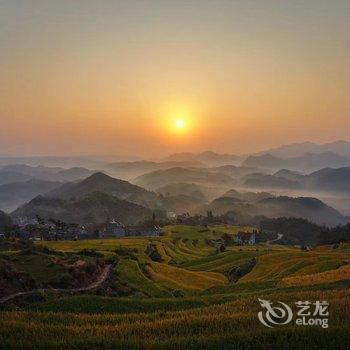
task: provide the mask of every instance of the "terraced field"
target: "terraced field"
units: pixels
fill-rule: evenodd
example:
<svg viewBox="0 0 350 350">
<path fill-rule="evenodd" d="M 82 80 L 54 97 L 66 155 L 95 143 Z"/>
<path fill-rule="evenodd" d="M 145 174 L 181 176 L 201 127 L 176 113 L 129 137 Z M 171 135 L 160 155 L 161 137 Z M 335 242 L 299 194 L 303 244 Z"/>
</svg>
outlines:
<svg viewBox="0 0 350 350">
<path fill-rule="evenodd" d="M 44 242 L 47 247 L 59 251 L 78 252 L 84 249 L 92 249 L 109 257 L 117 254 L 118 260 L 114 273 L 119 282 L 130 287 L 133 293 L 125 297 L 106 295 L 92 295 L 64 296 L 26 304 L 22 310 L 2 310 L 0 320 L 0 347 L 7 348 L 59 349 L 124 348 L 184 348 L 291 349 L 313 349 L 332 348 L 347 349 L 350 339 L 350 244 L 345 244 L 336 249 L 330 246 L 315 247 L 309 251 L 303 251 L 299 248 L 277 245 L 237 246 L 233 244 L 226 246 L 223 252 L 218 249 L 223 240 L 223 233 L 234 235 L 239 231 L 252 229 L 239 227 L 202 227 L 172 226 L 166 228 L 163 237 L 113 239 L 72 242 Z M 257 314 L 260 309 L 258 298 L 274 301 L 285 301 L 295 308 L 294 303 L 299 300 L 327 300 L 330 304 L 329 328 L 325 329 L 315 326 L 299 327 L 294 324 L 268 329 L 258 321 Z M 155 247 L 161 258 L 153 261 L 147 251 L 150 246 Z M 230 282 L 229 275 L 240 271 L 236 282 Z M 253 268 L 245 273 L 244 267 L 253 262 Z M 21 339 L 15 338 L 20 331 Z M 125 252 L 118 255 L 118 249 Z"/>
</svg>

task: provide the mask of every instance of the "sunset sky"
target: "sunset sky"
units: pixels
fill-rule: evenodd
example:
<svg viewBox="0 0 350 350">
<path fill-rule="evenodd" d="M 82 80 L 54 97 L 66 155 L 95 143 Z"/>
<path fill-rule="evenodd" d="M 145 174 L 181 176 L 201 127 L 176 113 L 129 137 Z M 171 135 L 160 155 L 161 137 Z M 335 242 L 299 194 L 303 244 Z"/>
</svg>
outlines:
<svg viewBox="0 0 350 350">
<path fill-rule="evenodd" d="M 211 150 L 221 152 L 238 153 L 256 151 L 286 143 L 307 141 L 326 142 L 338 139 L 350 140 L 350 0 L 254 0 L 171 0 L 126 1 L 55 0 L 0 0 L 0 155 L 134 154 L 151 157 L 173 152 Z"/>
</svg>

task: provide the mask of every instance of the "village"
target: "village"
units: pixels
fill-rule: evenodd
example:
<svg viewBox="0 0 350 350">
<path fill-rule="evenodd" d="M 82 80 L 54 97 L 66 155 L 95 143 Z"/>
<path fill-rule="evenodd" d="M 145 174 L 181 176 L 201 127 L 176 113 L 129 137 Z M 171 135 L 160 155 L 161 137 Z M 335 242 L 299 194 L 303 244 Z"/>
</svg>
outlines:
<svg viewBox="0 0 350 350">
<path fill-rule="evenodd" d="M 96 225 L 81 225 L 73 223 L 67 223 L 59 220 L 51 219 L 45 220 L 37 215 L 36 217 L 31 219 L 25 218 L 21 218 L 16 221 L 13 226 L 5 228 L 0 234 L 0 239 L 12 238 L 23 239 L 27 239 L 36 241 L 69 240 L 78 240 L 100 238 L 106 238 L 134 236 L 146 236 L 151 237 L 160 236 L 162 232 L 161 228 L 156 223 L 152 224 L 132 226 L 125 225 L 122 223 L 114 219 L 105 221 L 107 223 Z"/>
<path fill-rule="evenodd" d="M 133 237 L 160 237 L 164 233 L 162 229 L 156 222 L 145 225 L 125 225 L 121 222 L 115 219 L 108 219 L 106 223 L 90 227 L 73 223 L 66 223 L 62 221 L 51 219 L 45 220 L 38 216 L 32 219 L 22 218 L 16 221 L 15 225 L 7 228 L 0 233 L 0 239 L 21 239 L 37 241 L 50 241 L 69 240 L 74 241 L 81 240 L 110 238 Z M 234 237 L 234 243 L 237 245 L 255 245 L 257 242 L 256 231 L 250 232 L 239 231 Z"/>
</svg>

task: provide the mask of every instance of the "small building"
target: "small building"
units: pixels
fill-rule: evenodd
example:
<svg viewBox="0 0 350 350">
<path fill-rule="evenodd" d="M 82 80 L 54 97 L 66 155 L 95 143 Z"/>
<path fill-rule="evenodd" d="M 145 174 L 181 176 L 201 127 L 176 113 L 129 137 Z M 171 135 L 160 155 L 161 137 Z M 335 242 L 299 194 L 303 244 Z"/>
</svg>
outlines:
<svg viewBox="0 0 350 350">
<path fill-rule="evenodd" d="M 114 220 L 112 220 L 106 224 L 106 227 L 104 232 L 104 236 L 122 237 L 126 236 L 127 231 L 124 225 L 118 221 Z"/>
<path fill-rule="evenodd" d="M 166 214 L 167 218 L 170 219 L 176 219 L 177 216 L 175 212 L 173 211 L 167 211 Z"/>
<path fill-rule="evenodd" d="M 245 232 L 238 232 L 238 233 L 235 239 L 236 243 L 240 244 L 241 245 L 254 245 L 256 242 L 256 237 L 255 233 Z"/>
</svg>

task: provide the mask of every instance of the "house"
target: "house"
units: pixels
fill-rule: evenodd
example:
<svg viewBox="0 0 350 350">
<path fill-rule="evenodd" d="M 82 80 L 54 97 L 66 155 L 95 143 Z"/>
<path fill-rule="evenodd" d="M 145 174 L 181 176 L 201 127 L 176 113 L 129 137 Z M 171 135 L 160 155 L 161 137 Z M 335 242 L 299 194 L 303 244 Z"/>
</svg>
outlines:
<svg viewBox="0 0 350 350">
<path fill-rule="evenodd" d="M 238 233 L 235 239 L 236 243 L 240 244 L 241 245 L 254 245 L 256 242 L 256 237 L 255 233 L 243 232 L 238 232 Z"/>
<path fill-rule="evenodd" d="M 104 236 L 122 237 L 126 236 L 126 229 L 124 225 L 118 221 L 114 220 L 111 221 L 106 224 L 106 225 L 104 233 Z"/>
<path fill-rule="evenodd" d="M 126 235 L 129 236 L 160 236 L 161 230 L 161 228 L 157 226 L 128 226 L 126 229 Z"/>
<path fill-rule="evenodd" d="M 167 211 L 166 214 L 167 218 L 170 219 L 176 219 L 177 216 L 175 212 L 173 211 Z"/>
</svg>

